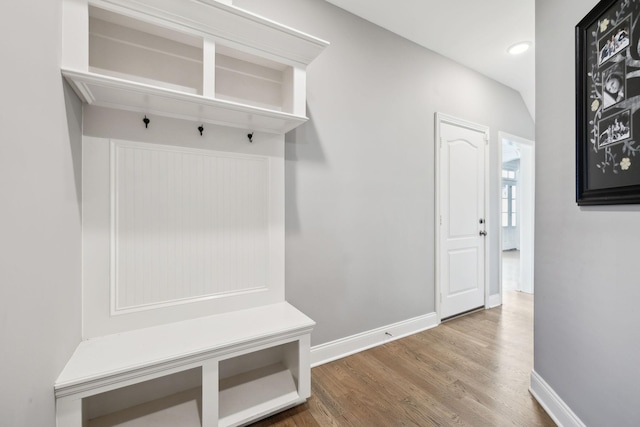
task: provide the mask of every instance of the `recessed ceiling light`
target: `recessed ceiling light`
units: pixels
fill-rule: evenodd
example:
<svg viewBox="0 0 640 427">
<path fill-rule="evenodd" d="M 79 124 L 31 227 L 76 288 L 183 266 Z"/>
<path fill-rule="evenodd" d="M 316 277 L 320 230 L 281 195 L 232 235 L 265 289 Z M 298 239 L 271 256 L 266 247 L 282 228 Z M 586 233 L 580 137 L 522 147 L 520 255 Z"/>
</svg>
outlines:
<svg viewBox="0 0 640 427">
<path fill-rule="evenodd" d="M 531 45 L 531 43 L 527 41 L 528 42 L 520 42 L 515 44 L 511 46 L 507 49 L 508 53 L 512 55 L 517 55 L 523 53 L 529 49 Z"/>
</svg>

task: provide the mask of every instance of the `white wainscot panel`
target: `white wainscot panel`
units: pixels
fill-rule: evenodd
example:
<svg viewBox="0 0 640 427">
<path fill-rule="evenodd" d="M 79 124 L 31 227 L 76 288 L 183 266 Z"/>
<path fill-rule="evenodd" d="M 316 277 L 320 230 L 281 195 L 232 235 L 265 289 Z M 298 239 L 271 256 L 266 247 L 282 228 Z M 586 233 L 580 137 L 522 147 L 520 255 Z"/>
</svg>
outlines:
<svg viewBox="0 0 640 427">
<path fill-rule="evenodd" d="M 111 209 L 112 225 L 111 248 L 111 312 L 117 314 L 266 289 L 268 284 L 269 270 L 269 160 L 265 157 L 233 154 L 133 142 L 111 141 Z"/>
</svg>

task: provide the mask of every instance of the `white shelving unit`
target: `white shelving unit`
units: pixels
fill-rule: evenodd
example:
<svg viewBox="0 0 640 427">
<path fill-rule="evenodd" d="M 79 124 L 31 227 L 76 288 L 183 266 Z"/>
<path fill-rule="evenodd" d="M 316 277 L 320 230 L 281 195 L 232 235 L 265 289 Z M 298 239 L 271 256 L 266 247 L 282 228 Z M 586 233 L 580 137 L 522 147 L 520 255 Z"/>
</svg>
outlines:
<svg viewBox="0 0 640 427">
<path fill-rule="evenodd" d="M 309 361 L 310 333 L 315 323 L 288 303 L 284 302 L 266 306 L 121 333 L 83 341 L 68 363 L 55 384 L 58 427 L 171 426 L 191 427 L 234 426 L 242 425 L 303 402 L 310 396 L 310 376 Z"/>
<path fill-rule="evenodd" d="M 229 1 L 201 0 L 63 0 L 61 72 L 83 102 L 91 105 L 269 133 L 274 155 L 269 191 L 275 195 L 269 235 L 274 241 L 269 247 L 273 280 L 264 286 L 285 289 L 279 274 L 284 272 L 284 209 L 276 204 L 282 201 L 284 134 L 306 121 L 306 67 L 329 43 L 232 6 Z M 115 326 L 117 333 L 82 340 L 54 385 L 57 427 L 141 427 L 145 426 L 220 427 L 243 425 L 305 401 L 310 395 L 310 334 L 315 322 L 278 297 L 256 307 L 256 299 L 234 300 L 233 307 L 244 309 L 197 318 L 187 310 L 174 309 L 170 324 L 160 314 L 148 317 L 149 312 L 130 314 L 128 324 Z M 96 207 L 83 201 L 83 221 L 102 223 L 99 249 L 85 254 L 83 290 L 97 288 L 100 295 L 108 295 L 102 288 L 109 285 L 101 269 L 108 264 L 110 224 L 100 222 L 111 213 L 107 204 Z M 104 172 L 98 166 L 96 175 L 83 174 L 83 180 L 99 182 L 92 189 L 104 200 L 113 199 L 113 189 L 101 185 Z M 83 300 L 84 311 L 109 309 L 108 299 Z M 96 137 L 83 136 L 83 141 L 94 150 Z"/>
<path fill-rule="evenodd" d="M 305 104 L 306 66 L 329 44 L 322 40 L 281 25 L 241 9 L 213 0 L 196 0 L 187 2 L 140 0 L 95 0 L 73 1 L 64 2 L 62 73 L 83 101 L 93 105 L 159 115 L 281 134 L 307 121 Z"/>
</svg>

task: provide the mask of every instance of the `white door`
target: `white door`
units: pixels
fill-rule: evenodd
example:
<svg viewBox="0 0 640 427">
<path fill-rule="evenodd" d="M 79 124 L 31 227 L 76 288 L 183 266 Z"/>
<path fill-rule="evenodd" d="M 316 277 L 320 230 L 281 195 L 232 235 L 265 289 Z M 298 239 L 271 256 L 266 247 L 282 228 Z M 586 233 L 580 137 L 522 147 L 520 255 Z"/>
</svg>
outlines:
<svg viewBox="0 0 640 427">
<path fill-rule="evenodd" d="M 485 150 L 488 139 L 488 128 L 439 115 L 437 121 L 439 139 L 438 150 L 438 207 L 439 213 L 438 246 L 438 279 L 440 296 L 439 313 L 441 318 L 447 318 L 485 305 L 485 242 L 486 230 L 485 203 Z"/>
</svg>

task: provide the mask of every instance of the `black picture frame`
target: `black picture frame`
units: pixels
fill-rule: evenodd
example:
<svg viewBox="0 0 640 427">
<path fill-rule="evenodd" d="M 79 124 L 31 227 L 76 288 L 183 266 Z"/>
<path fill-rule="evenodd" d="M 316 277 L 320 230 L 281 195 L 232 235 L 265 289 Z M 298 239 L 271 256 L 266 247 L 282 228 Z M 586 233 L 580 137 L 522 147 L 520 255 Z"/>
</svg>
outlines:
<svg viewBox="0 0 640 427">
<path fill-rule="evenodd" d="M 640 139 L 637 143 L 635 137 L 640 137 L 640 23 L 640 0 L 602 0 L 575 26 L 576 58 L 576 201 L 578 205 L 640 204 Z"/>
</svg>

